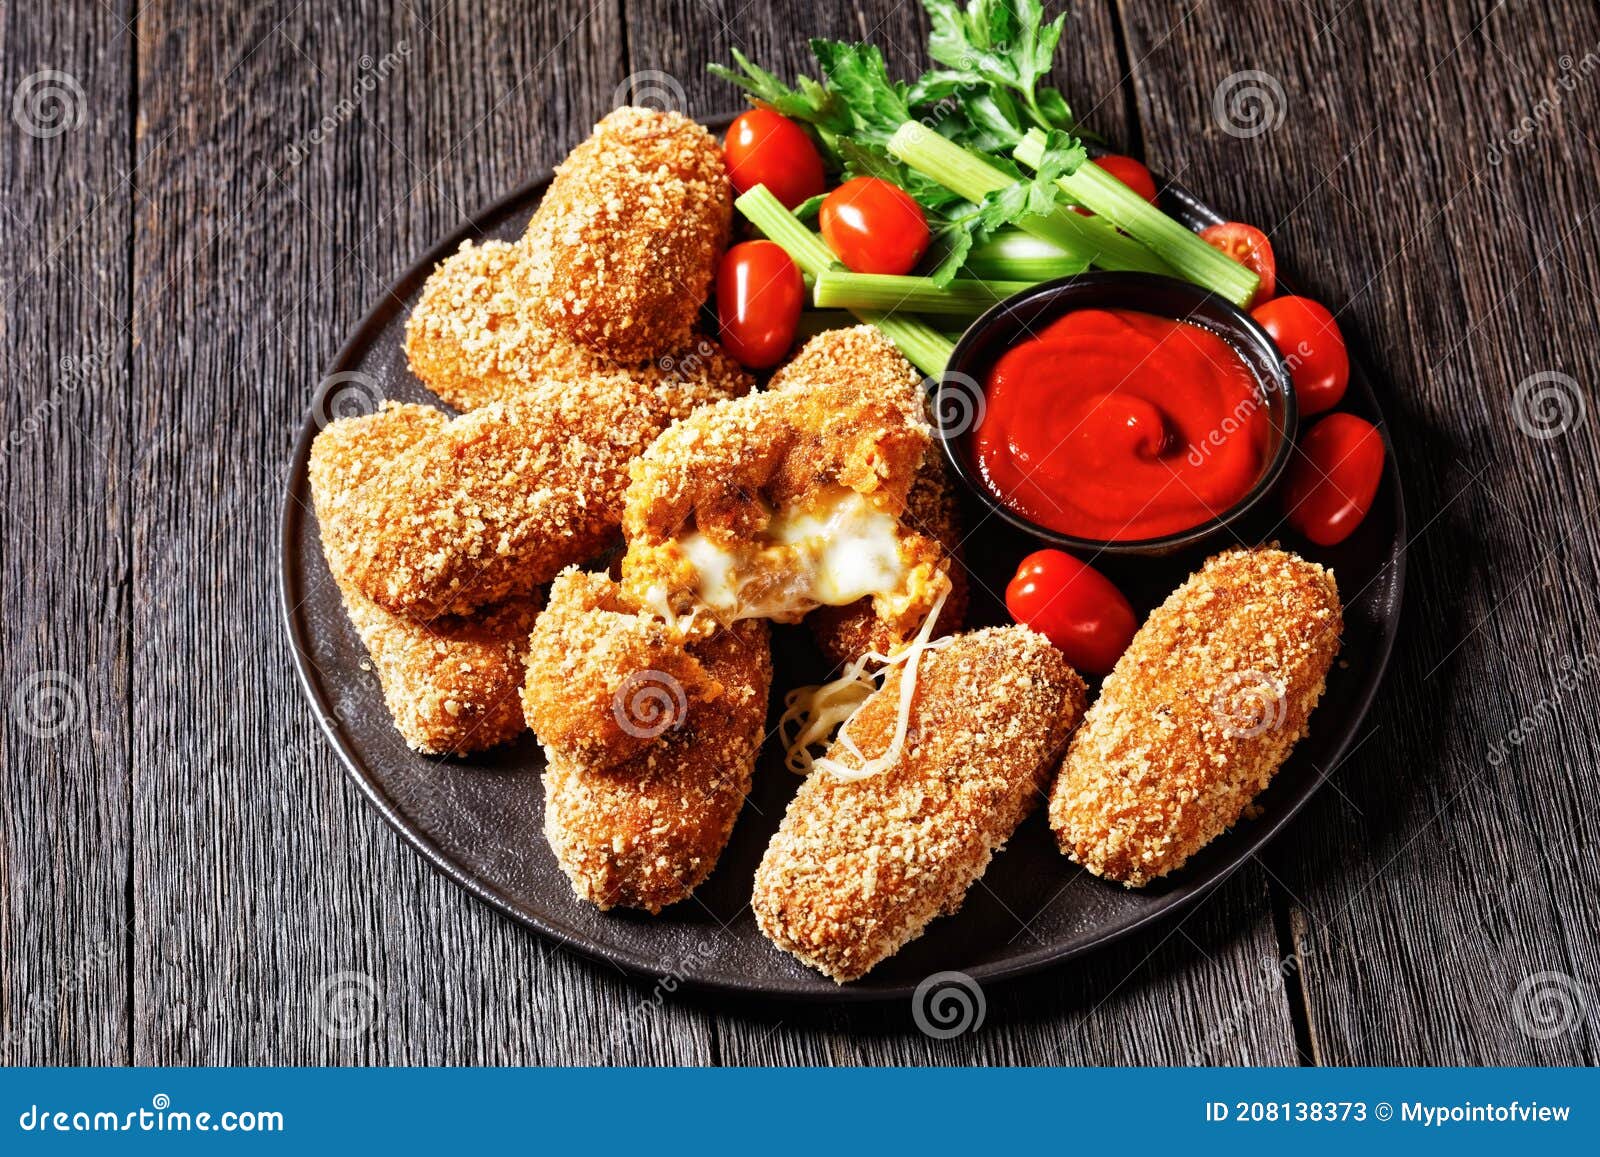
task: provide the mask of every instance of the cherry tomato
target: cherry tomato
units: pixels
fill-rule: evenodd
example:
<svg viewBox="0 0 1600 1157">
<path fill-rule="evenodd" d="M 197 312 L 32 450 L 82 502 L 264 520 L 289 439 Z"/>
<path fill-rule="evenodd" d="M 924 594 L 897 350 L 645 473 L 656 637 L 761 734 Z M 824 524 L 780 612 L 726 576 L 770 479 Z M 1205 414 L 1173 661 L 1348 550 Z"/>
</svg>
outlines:
<svg viewBox="0 0 1600 1157">
<path fill-rule="evenodd" d="M 1199 233 L 1200 237 L 1212 246 L 1256 273 L 1260 278 L 1260 285 L 1251 303 L 1252 307 L 1258 306 L 1273 298 L 1276 290 L 1276 271 L 1274 254 L 1267 236 L 1255 227 L 1239 222 L 1227 222 L 1207 227 Z"/>
<path fill-rule="evenodd" d="M 1130 188 L 1154 206 L 1158 203 L 1156 184 L 1148 169 L 1140 162 L 1130 157 L 1119 155 L 1108 155 L 1095 159 L 1093 163 Z M 1094 216 L 1091 210 L 1075 205 L 1072 210 L 1082 216 Z"/>
<path fill-rule="evenodd" d="M 823 237 L 834 254 L 854 272 L 897 275 L 909 273 L 929 245 L 930 233 L 922 208 L 904 191 L 886 180 L 858 176 L 829 193 L 820 206 L 820 226 Z"/>
<path fill-rule="evenodd" d="M 1346 540 L 1369 512 L 1381 480 L 1385 456 L 1383 438 L 1372 424 L 1350 413 L 1334 413 L 1320 420 L 1303 436 L 1291 464 L 1282 494 L 1284 509 L 1290 526 L 1317 545 L 1330 546 Z"/>
<path fill-rule="evenodd" d="M 1080 673 L 1107 675 L 1131 641 L 1138 625 L 1131 605 L 1118 589 L 1097 571 L 1065 552 L 1047 548 L 1024 557 L 1006 590 L 1006 605 L 1014 620 L 1044 634 Z"/>
<path fill-rule="evenodd" d="M 1107 155 L 1095 159 L 1093 163 L 1126 185 L 1153 205 L 1158 202 L 1156 184 L 1148 168 L 1134 158 L 1121 155 Z"/>
<path fill-rule="evenodd" d="M 1305 417 L 1333 409 L 1341 400 L 1348 384 L 1350 364 L 1343 337 L 1330 311 L 1321 304 L 1304 297 L 1286 296 L 1269 301 L 1252 310 L 1252 315 L 1268 332 L 1289 365 L 1300 415 Z"/>
<path fill-rule="evenodd" d="M 723 345 L 740 364 L 753 369 L 764 369 L 776 365 L 792 346 L 804 300 L 804 286 L 800 272 L 786 252 L 773 241 L 755 240 L 732 246 L 721 259 L 716 280 L 716 302 Z"/>
<path fill-rule="evenodd" d="M 826 186 L 823 162 L 811 139 L 797 123 L 768 109 L 757 108 L 740 115 L 730 126 L 724 142 L 724 155 L 730 182 L 739 194 L 762 184 L 788 208 L 793 208 L 809 198 L 822 193 Z"/>
</svg>

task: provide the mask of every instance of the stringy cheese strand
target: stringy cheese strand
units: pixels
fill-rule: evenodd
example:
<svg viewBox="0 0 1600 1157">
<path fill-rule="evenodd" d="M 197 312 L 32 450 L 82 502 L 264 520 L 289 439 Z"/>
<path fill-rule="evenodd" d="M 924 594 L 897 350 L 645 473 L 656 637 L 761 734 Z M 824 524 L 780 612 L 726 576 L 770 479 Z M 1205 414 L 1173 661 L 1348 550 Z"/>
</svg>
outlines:
<svg viewBox="0 0 1600 1157">
<path fill-rule="evenodd" d="M 870 652 L 851 663 L 840 677 L 824 685 L 795 689 L 786 699 L 786 710 L 780 721 L 780 730 L 786 730 L 791 723 L 799 723 L 793 740 L 787 744 L 785 761 L 790 770 L 803 776 L 819 768 L 851 782 L 876 775 L 897 763 L 903 751 L 923 652 L 946 646 L 953 638 L 931 641 L 932 632 L 951 588 L 948 581 L 911 642 L 892 657 Z M 876 759 L 867 759 L 848 732 L 849 723 L 891 670 L 903 664 L 906 668 L 901 677 L 895 729 L 888 748 Z M 825 744 L 837 726 L 836 741 L 861 764 L 854 768 L 833 758 L 812 756 L 809 748 Z M 878 665 L 876 670 L 867 674 L 868 665 Z"/>
</svg>

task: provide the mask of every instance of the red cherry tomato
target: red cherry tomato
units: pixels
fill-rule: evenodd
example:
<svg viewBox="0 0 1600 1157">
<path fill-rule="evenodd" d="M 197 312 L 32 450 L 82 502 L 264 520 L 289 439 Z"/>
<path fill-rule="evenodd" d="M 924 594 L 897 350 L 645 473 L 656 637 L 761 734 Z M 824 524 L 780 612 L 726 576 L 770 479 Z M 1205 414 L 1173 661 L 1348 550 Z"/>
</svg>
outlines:
<svg viewBox="0 0 1600 1157">
<path fill-rule="evenodd" d="M 819 213 L 821 233 L 833 253 L 854 272 L 899 275 L 911 272 L 930 242 L 930 232 L 922 209 L 907 193 L 888 181 L 870 177 L 857 177 L 842 184 L 823 200 Z"/>
<path fill-rule="evenodd" d="M 1006 606 L 1014 619 L 1048 637 L 1078 672 L 1103 675 L 1109 672 L 1131 641 L 1138 625 L 1131 605 L 1116 587 L 1097 571 L 1067 553 L 1046 548 L 1024 558 L 1006 589 Z"/>
<path fill-rule="evenodd" d="M 757 108 L 740 115 L 730 126 L 724 142 L 724 155 L 730 182 L 739 194 L 762 184 L 789 209 L 825 191 L 826 183 L 822 159 L 808 135 L 798 124 L 768 109 Z"/>
<path fill-rule="evenodd" d="M 1341 400 L 1348 384 L 1350 365 L 1344 339 L 1330 311 L 1321 304 L 1304 297 L 1287 296 L 1274 299 L 1252 310 L 1252 315 L 1272 337 L 1289 366 L 1300 415 L 1305 417 L 1333 409 Z"/>
<path fill-rule="evenodd" d="M 1199 233 L 1200 237 L 1212 246 L 1256 273 L 1260 278 L 1260 285 L 1251 303 L 1252 308 L 1273 299 L 1276 289 L 1276 269 L 1273 251 L 1266 235 L 1254 227 L 1240 222 L 1227 222 L 1207 227 Z"/>
<path fill-rule="evenodd" d="M 1319 421 L 1304 435 L 1291 462 L 1283 493 L 1283 503 L 1289 525 L 1316 545 L 1331 546 L 1346 540 L 1369 512 L 1381 480 L 1385 456 L 1383 438 L 1372 424 L 1350 413 L 1334 413 Z"/>
<path fill-rule="evenodd" d="M 1093 163 L 1130 188 L 1154 206 L 1158 203 L 1156 184 L 1148 169 L 1140 162 L 1130 157 L 1119 155 L 1108 155 L 1095 159 Z M 1091 210 L 1075 205 L 1072 210 L 1082 216 L 1094 216 Z"/>
<path fill-rule="evenodd" d="M 786 252 L 773 241 L 757 240 L 734 245 L 722 257 L 716 280 L 716 299 L 721 336 L 725 348 L 741 364 L 754 370 L 775 366 L 792 346 L 804 300 L 804 286 L 800 272 Z"/>
<path fill-rule="evenodd" d="M 1158 202 L 1156 184 L 1148 168 L 1134 158 L 1121 155 L 1107 155 L 1094 159 L 1093 163 L 1133 190 L 1153 205 Z"/>
</svg>

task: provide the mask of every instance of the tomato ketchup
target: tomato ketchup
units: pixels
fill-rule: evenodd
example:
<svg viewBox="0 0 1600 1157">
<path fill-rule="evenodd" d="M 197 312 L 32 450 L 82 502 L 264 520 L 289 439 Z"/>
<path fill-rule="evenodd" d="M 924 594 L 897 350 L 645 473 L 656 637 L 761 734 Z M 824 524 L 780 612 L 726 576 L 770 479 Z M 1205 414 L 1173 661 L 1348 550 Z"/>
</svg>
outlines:
<svg viewBox="0 0 1600 1157">
<path fill-rule="evenodd" d="M 1129 310 L 1074 311 L 1002 355 L 986 382 L 986 413 L 974 433 L 974 450 L 984 483 L 1003 503 L 1033 521 L 1068 536 L 1115 541 L 1140 540 L 1183 531 L 1227 510 L 1243 497 L 1261 476 L 1269 447 L 1270 427 L 1254 374 L 1228 342 L 1199 325 Z"/>
</svg>

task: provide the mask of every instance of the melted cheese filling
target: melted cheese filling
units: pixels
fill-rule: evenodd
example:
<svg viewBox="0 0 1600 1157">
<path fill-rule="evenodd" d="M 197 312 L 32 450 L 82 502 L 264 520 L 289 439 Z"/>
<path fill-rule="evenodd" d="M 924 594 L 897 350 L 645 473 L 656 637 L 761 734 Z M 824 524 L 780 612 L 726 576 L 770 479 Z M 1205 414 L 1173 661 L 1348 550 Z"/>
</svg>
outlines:
<svg viewBox="0 0 1600 1157">
<path fill-rule="evenodd" d="M 732 549 L 716 544 L 697 530 L 677 537 L 676 546 L 696 572 L 697 597 L 724 621 L 753 618 L 793 621 L 819 606 L 845 606 L 867 596 L 893 595 L 906 579 L 907 569 L 900 550 L 902 534 L 898 519 L 879 510 L 854 491 L 843 490 L 817 503 L 775 513 L 761 542 Z"/>
</svg>

